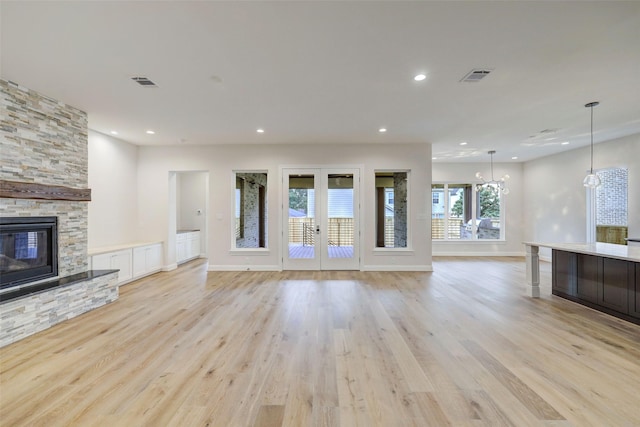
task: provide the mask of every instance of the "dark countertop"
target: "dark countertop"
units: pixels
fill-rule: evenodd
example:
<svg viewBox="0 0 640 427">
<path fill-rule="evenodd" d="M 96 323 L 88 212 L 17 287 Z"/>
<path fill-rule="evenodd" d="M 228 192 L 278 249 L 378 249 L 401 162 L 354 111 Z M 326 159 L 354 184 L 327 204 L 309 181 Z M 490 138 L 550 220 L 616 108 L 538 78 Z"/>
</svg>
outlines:
<svg viewBox="0 0 640 427">
<path fill-rule="evenodd" d="M 76 274 L 30 286 L 26 285 L 18 289 L 0 294 L 0 303 L 6 302 L 12 300 L 26 296 L 46 291 L 58 287 L 65 287 L 80 282 L 89 280 L 112 273 L 118 272 L 120 270 L 90 270 L 85 272 Z"/>
</svg>

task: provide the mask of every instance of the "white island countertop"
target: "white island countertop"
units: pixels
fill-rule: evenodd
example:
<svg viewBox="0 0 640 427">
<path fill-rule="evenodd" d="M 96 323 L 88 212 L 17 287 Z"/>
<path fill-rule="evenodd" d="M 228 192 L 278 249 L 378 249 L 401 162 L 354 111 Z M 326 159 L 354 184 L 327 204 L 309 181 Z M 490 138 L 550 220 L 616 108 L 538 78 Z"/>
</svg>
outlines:
<svg viewBox="0 0 640 427">
<path fill-rule="evenodd" d="M 577 253 L 592 255 L 623 260 L 636 262 L 640 262 L 640 247 L 622 245 L 606 243 L 551 243 L 529 242 L 524 242 L 525 245 L 530 246 L 545 247 L 558 250 Z"/>
</svg>

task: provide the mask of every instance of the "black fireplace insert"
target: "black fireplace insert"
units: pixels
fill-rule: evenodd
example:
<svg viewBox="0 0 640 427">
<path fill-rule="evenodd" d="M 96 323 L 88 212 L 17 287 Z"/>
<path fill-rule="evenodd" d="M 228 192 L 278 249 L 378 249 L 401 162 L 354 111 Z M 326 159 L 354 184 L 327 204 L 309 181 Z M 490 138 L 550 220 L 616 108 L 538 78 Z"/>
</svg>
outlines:
<svg viewBox="0 0 640 427">
<path fill-rule="evenodd" d="M 0 217 L 0 288 L 6 288 L 57 276 L 58 272 L 57 217 Z"/>
</svg>

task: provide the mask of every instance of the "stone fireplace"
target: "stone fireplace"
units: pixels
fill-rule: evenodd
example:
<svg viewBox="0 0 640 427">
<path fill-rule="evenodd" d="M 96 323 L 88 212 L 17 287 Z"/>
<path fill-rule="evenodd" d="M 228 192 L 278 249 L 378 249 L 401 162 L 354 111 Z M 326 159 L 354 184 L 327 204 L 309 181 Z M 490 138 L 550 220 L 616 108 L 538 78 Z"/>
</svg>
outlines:
<svg viewBox="0 0 640 427">
<path fill-rule="evenodd" d="M 0 292 L 0 346 L 6 345 L 72 317 L 117 299 L 117 271 L 96 275 L 88 271 L 87 243 L 88 239 L 88 203 L 91 191 L 87 189 L 88 177 L 87 116 L 85 112 L 11 82 L 0 79 L 0 120 L 2 157 L 0 163 L 0 216 L 4 218 L 13 217 L 57 217 L 57 282 L 51 282 L 48 290 L 40 281 L 23 283 L 3 288 Z"/>
</svg>

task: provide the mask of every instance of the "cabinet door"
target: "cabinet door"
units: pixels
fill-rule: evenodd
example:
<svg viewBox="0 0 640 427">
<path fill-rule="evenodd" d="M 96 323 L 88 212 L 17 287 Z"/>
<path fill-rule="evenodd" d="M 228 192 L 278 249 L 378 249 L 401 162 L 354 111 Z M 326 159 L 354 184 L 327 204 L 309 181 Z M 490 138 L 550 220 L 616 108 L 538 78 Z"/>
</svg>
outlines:
<svg viewBox="0 0 640 427">
<path fill-rule="evenodd" d="M 577 271 L 576 294 L 580 299 L 597 304 L 598 300 L 599 290 L 601 286 L 601 272 L 602 258 L 596 256 L 583 254 L 577 254 Z"/>
<path fill-rule="evenodd" d="M 120 270 L 119 273 L 118 283 L 130 280 L 132 277 L 132 251 L 130 250 L 121 251 L 115 252 L 111 254 L 111 262 L 112 268 Z"/>
<path fill-rule="evenodd" d="M 147 270 L 146 263 L 146 247 L 137 247 L 133 249 L 133 277 L 137 277 L 141 276 L 145 274 Z"/>
<path fill-rule="evenodd" d="M 162 244 L 155 244 L 146 247 L 145 253 L 146 267 L 146 272 L 151 272 L 159 270 L 162 268 Z"/>
<path fill-rule="evenodd" d="M 184 240 L 178 240 L 176 243 L 176 259 L 177 263 L 183 262 L 183 261 L 187 259 L 187 255 L 186 246 L 187 242 Z"/>
<path fill-rule="evenodd" d="M 602 290 L 599 296 L 599 304 L 622 313 L 628 313 L 629 277 L 629 262 L 617 259 L 603 258 L 603 273 L 602 271 L 603 283 Z"/>
<path fill-rule="evenodd" d="M 106 270 L 113 269 L 111 262 L 111 254 L 109 253 L 94 255 L 91 258 L 91 270 Z"/>
<path fill-rule="evenodd" d="M 630 280 L 629 297 L 629 314 L 635 317 L 640 318 L 640 262 L 635 262 L 630 269 L 630 275 L 632 275 Z"/>
<path fill-rule="evenodd" d="M 199 256 L 200 254 L 200 237 L 199 232 L 194 232 L 190 239 L 189 244 L 189 258 L 195 258 Z"/>
<path fill-rule="evenodd" d="M 552 292 L 572 296 L 576 296 L 576 254 L 568 252 L 556 250 L 552 250 Z"/>
</svg>

